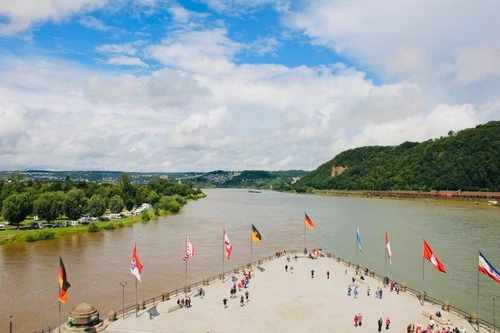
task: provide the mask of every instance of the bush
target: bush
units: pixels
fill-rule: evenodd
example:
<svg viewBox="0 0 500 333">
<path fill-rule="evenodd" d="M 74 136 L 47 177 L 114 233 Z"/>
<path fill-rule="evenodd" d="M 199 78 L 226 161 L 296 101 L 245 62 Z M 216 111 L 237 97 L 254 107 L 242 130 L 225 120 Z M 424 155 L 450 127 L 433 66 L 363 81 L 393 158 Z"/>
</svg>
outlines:
<svg viewBox="0 0 500 333">
<path fill-rule="evenodd" d="M 88 232 L 99 232 L 100 230 L 100 229 L 97 223 L 93 222 L 89 224 L 88 228 Z"/>
<path fill-rule="evenodd" d="M 141 217 L 142 221 L 146 222 L 149 221 L 151 220 L 149 219 L 151 219 L 147 210 L 145 210 L 141 213 Z"/>
<path fill-rule="evenodd" d="M 38 232 L 38 240 L 51 240 L 55 238 L 55 233 L 56 232 L 47 230 L 43 230 Z"/>
<path fill-rule="evenodd" d="M 119 222 L 118 225 L 118 227 L 123 228 L 124 227 L 124 223 L 123 222 Z"/>
<path fill-rule="evenodd" d="M 114 223 L 107 223 L 104 227 L 104 229 L 108 230 L 112 230 L 117 228 L 116 227 Z"/>
<path fill-rule="evenodd" d="M 26 237 L 26 241 L 29 242 L 34 242 L 38 240 L 38 239 L 37 235 L 33 232 L 27 232 L 25 236 Z"/>
</svg>

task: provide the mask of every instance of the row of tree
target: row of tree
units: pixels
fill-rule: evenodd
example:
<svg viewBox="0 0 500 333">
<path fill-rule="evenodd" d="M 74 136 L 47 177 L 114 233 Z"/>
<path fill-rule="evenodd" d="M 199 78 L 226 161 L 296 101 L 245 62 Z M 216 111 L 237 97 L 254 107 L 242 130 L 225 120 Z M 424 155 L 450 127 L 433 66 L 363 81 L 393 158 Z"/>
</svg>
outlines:
<svg viewBox="0 0 500 333">
<path fill-rule="evenodd" d="M 347 150 L 339 154 L 302 178 L 294 187 L 299 192 L 309 187 L 320 189 L 361 190 L 371 189 L 378 190 L 448 190 L 491 191 L 500 191 L 500 121 L 492 121 L 472 129 L 468 129 L 457 132 L 449 131 L 448 136 L 437 139 L 431 139 L 421 143 L 411 142 L 405 142 L 397 146 L 371 146 Z M 346 167 L 344 172 L 339 175 L 332 175 L 332 167 Z"/>
<path fill-rule="evenodd" d="M 53 221 L 63 216 L 71 220 L 76 220 L 83 216 L 100 217 L 108 210 L 112 213 L 121 213 L 125 207 L 128 211 L 146 202 L 152 205 L 158 215 L 160 210 L 177 211 L 191 199 L 197 199 L 204 196 L 201 190 L 193 188 L 190 183 L 181 184 L 160 178 L 149 181 L 146 185 L 136 185 L 131 182 L 128 173 L 123 173 L 118 184 L 103 184 L 79 181 L 75 182 L 67 177 L 64 182 L 44 182 L 25 179 L 21 173 L 15 173 L 11 179 L 0 182 L 0 200 L 3 218 L 14 225 L 18 225 L 25 220 L 28 216 L 35 215 L 49 222 Z"/>
</svg>

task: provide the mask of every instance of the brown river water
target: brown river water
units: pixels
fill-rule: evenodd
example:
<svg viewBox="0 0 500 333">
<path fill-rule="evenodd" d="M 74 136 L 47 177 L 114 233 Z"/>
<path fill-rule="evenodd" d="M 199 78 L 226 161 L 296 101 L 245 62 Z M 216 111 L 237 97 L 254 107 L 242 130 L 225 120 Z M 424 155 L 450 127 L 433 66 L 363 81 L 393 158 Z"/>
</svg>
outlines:
<svg viewBox="0 0 500 333">
<path fill-rule="evenodd" d="M 125 307 L 135 303 L 135 289 L 134 278 L 130 271 L 131 252 L 136 242 L 138 255 L 143 264 L 142 283 L 138 284 L 139 300 L 144 300 L 184 286 L 186 278 L 186 266 L 182 259 L 185 253 L 185 235 L 189 235 L 195 249 L 195 256 L 188 260 L 187 279 L 189 285 L 222 272 L 222 227 L 226 229 L 234 249 L 232 259 L 224 263 L 226 271 L 283 249 L 304 248 L 320 248 L 350 260 L 418 290 L 425 289 L 430 296 L 442 300 L 450 300 L 451 304 L 468 312 L 477 312 L 478 250 L 498 269 L 500 268 L 500 208 L 494 207 L 433 203 L 429 202 L 305 195 L 271 192 L 252 193 L 242 189 L 214 189 L 204 191 L 208 197 L 187 204 L 180 213 L 152 221 L 114 230 L 68 236 L 49 241 L 2 245 L 0 251 L 0 332 L 8 332 L 10 315 L 12 315 L 13 332 L 32 332 L 58 323 L 58 275 L 59 255 L 63 258 L 70 284 L 68 302 L 60 307 L 63 320 L 76 304 L 87 301 L 100 311 L 101 318 L 106 318 L 109 310 L 120 310 L 122 306 L 122 282 L 127 282 L 125 289 Z M 492 322 L 492 298 L 487 295 L 499 293 L 499 285 L 482 274 L 479 278 L 480 292 L 480 316 Z M 422 238 L 426 240 L 446 267 L 448 274 L 442 274 L 432 268 L 429 262 L 422 262 Z M 393 265 L 385 264 L 384 230 L 389 232 L 393 256 Z M 251 246 L 250 230 L 253 223 L 262 235 L 261 244 Z M 317 224 L 314 230 L 307 229 L 304 237 L 304 211 Z M 356 226 L 359 226 L 363 251 L 356 255 Z"/>
</svg>

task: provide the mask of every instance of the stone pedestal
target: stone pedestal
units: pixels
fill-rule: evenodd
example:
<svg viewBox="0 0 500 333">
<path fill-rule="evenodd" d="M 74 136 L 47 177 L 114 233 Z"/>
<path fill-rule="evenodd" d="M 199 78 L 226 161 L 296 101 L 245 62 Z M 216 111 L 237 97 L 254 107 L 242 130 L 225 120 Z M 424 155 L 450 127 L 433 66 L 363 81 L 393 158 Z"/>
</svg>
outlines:
<svg viewBox="0 0 500 333">
<path fill-rule="evenodd" d="M 110 310 L 108 313 L 108 321 L 112 322 L 117 320 L 116 312 L 114 310 Z"/>
<path fill-rule="evenodd" d="M 447 311 L 449 311 L 450 305 L 450 304 L 449 300 L 445 300 L 442 305 L 442 310 Z"/>
<path fill-rule="evenodd" d="M 67 321 L 62 328 L 63 331 L 80 333 L 87 332 L 98 332 L 103 330 L 108 326 L 102 322 L 99 318 L 99 312 L 91 305 L 87 303 L 79 303 L 71 310 Z M 116 317 L 116 312 L 113 316 Z"/>
<path fill-rule="evenodd" d="M 170 299 L 170 295 L 169 292 L 164 292 L 162 295 L 162 301 L 166 301 Z"/>
<path fill-rule="evenodd" d="M 401 285 L 401 290 L 402 292 L 406 292 L 407 290 L 407 285 L 404 281 Z"/>
<path fill-rule="evenodd" d="M 473 311 L 470 315 L 470 316 L 469 320 L 471 324 L 477 324 L 479 319 L 477 314 L 474 312 Z"/>
</svg>

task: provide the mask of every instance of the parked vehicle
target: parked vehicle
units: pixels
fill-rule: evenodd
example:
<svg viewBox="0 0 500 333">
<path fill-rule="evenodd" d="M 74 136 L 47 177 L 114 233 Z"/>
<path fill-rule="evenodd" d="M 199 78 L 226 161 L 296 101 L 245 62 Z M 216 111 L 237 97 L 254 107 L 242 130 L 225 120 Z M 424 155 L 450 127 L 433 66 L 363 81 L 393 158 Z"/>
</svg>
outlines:
<svg viewBox="0 0 500 333">
<path fill-rule="evenodd" d="M 31 222 L 30 224 L 30 228 L 33 229 L 43 229 L 43 224 L 40 222 Z"/>
</svg>

